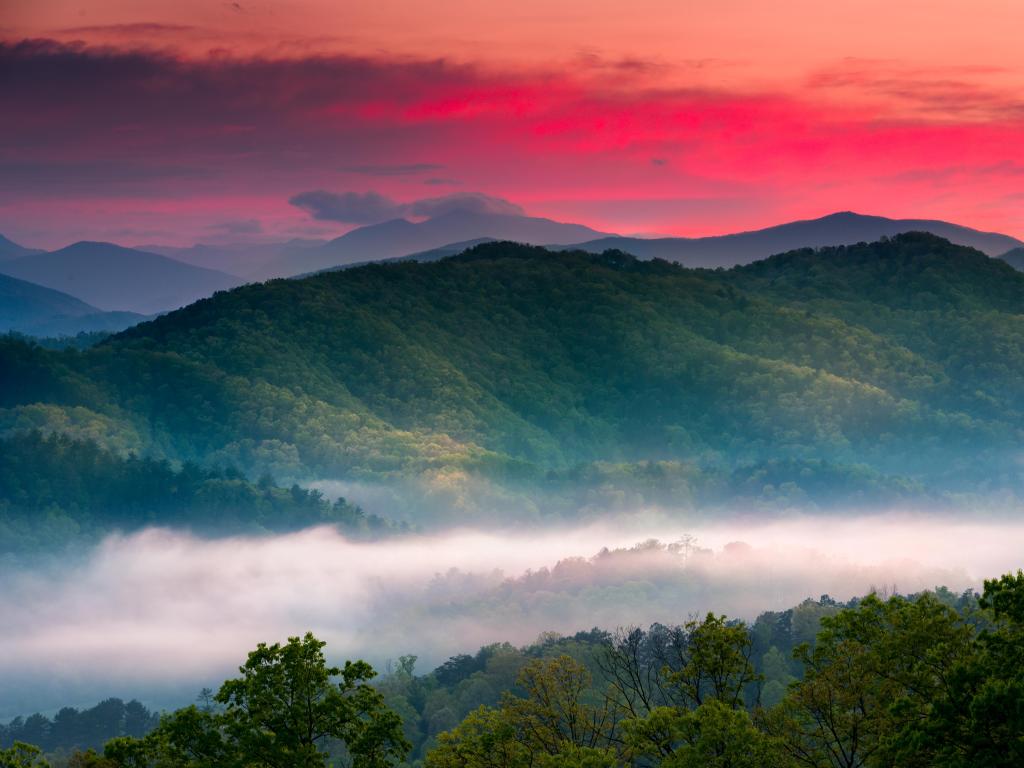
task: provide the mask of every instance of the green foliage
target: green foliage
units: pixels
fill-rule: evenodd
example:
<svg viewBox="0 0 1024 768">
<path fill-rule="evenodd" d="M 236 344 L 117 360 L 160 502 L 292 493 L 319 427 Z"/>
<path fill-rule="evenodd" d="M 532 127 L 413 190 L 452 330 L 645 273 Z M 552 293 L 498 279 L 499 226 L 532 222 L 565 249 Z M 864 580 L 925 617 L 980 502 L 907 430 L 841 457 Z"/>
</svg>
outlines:
<svg viewBox="0 0 1024 768">
<path fill-rule="evenodd" d="M 308 633 L 304 638 L 290 638 L 286 644 L 259 645 L 240 669 L 241 677 L 226 681 L 215 698 L 222 708 L 214 712 L 192 706 L 162 717 L 158 727 L 142 739 L 120 738 L 107 743 L 102 758 L 88 755 L 86 764 L 114 768 L 312 768 L 330 765 L 332 752 L 342 751 L 354 768 L 386 768 L 399 762 L 410 748 L 401 731 L 401 719 L 385 705 L 381 694 L 367 683 L 376 674 L 365 661 L 347 662 L 342 668 L 328 666 L 323 653 L 324 643 Z"/>
<path fill-rule="evenodd" d="M 147 525 L 184 526 L 205 533 L 284 531 L 317 524 L 337 524 L 354 536 L 387 533 L 390 524 L 341 500 L 329 504 L 316 490 L 277 488 L 269 477 L 254 485 L 236 471 L 205 469 L 189 462 L 175 470 L 169 462 L 130 455 L 124 458 L 98 447 L 94 442 L 78 440 L 57 432 L 46 436 L 34 431 L 15 434 L 0 442 L 0 556 L 66 545 L 113 530 L 131 531 Z"/>
<path fill-rule="evenodd" d="M 13 746 L 5 750 L 0 750 L 0 768 L 49 768 L 49 764 L 41 755 L 41 751 L 35 746 L 20 742 L 16 742 Z"/>
<path fill-rule="evenodd" d="M 25 718 L 17 718 L 6 725 L 0 725 L 0 748 L 9 747 L 18 742 L 26 742 L 36 745 L 48 754 L 76 749 L 100 748 L 110 739 L 122 736 L 142 737 L 157 724 L 158 717 L 138 701 L 134 700 L 126 702 L 112 697 L 88 709 L 62 708 L 51 718 L 37 713 Z"/>
<path fill-rule="evenodd" d="M 756 728 L 747 710 L 735 708 L 716 698 L 711 698 L 692 710 L 667 707 L 656 708 L 647 718 L 627 721 L 623 724 L 627 742 L 635 759 L 642 764 L 653 764 L 671 768 L 781 768 L 789 763 L 777 741 Z"/>
<path fill-rule="evenodd" d="M 499 708 L 482 706 L 451 731 L 439 735 L 437 747 L 426 756 L 427 768 L 455 768 L 460 765 L 478 768 L 525 768 L 536 765 L 557 768 L 564 766 L 591 766 L 599 768 L 616 764 L 615 733 L 616 722 L 615 711 L 608 701 L 588 701 L 591 685 L 591 676 L 587 668 L 566 654 L 553 659 L 532 661 L 522 669 L 516 681 L 524 695 L 505 694 Z"/>
<path fill-rule="evenodd" d="M 974 652 L 959 661 L 950 672 L 944 695 L 937 698 L 924 724 L 901 742 L 905 752 L 927 750 L 935 754 L 937 762 L 952 768 L 1007 768 L 1024 764 L 1024 573 L 1019 572 L 986 582 L 981 605 L 990 611 L 993 623 L 981 632 Z"/>
<path fill-rule="evenodd" d="M 763 678 L 755 672 L 751 659 L 753 644 L 746 626 L 741 623 L 729 624 L 724 616 L 709 614 L 702 622 L 690 621 L 684 625 L 686 636 L 685 664 L 678 670 L 667 674 L 667 682 L 678 688 L 685 702 L 696 707 L 712 699 L 733 708 L 741 706 L 744 700 L 744 692 L 750 684 L 758 682 Z"/>
<path fill-rule="evenodd" d="M 795 611 L 761 616 L 750 631 L 714 615 L 676 628 L 654 627 L 646 633 L 634 629 L 604 641 L 591 696 L 605 688 L 605 701 L 618 713 L 604 750 L 590 758 L 564 750 L 546 750 L 563 765 L 603 765 L 675 768 L 705 766 L 805 768 L 965 768 L 969 766 L 1007 768 L 1021 764 L 1024 739 L 1024 610 L 1024 572 L 988 582 L 980 605 L 968 596 L 956 597 L 945 590 L 884 600 L 873 594 L 844 607 L 827 598 L 799 607 L 816 615 L 817 637 L 796 647 L 793 664 L 786 661 L 778 646 L 803 635 L 792 627 Z M 512 766 L 545 764 L 516 737 L 517 721 L 506 707 L 479 709 L 449 733 L 438 736 L 438 747 L 427 755 L 427 765 L 442 768 L 455 765 Z M 736 692 L 757 683 L 762 676 L 784 688 L 777 702 L 768 707 Z M 575 676 L 557 683 L 572 701 L 587 695 Z M 753 649 L 771 642 L 755 672 Z"/>
<path fill-rule="evenodd" d="M 822 629 L 812 650 L 806 643 L 794 654 L 805 670 L 802 681 L 794 685 L 789 695 L 767 720 L 776 734 L 785 741 L 793 758 L 806 766 L 932 765 L 920 745 L 908 756 L 903 748 L 929 714 L 934 702 L 944 695 L 950 672 L 973 652 L 974 628 L 953 610 L 928 594 L 911 601 L 896 596 L 885 602 L 871 594 L 856 607 L 822 619 Z"/>
</svg>

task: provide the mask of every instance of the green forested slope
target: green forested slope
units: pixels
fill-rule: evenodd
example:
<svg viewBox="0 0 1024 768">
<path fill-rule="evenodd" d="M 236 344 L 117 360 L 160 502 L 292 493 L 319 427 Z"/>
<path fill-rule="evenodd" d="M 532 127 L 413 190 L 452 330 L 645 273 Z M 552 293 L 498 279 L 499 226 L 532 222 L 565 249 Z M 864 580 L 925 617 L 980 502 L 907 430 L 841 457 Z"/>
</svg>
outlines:
<svg viewBox="0 0 1024 768">
<path fill-rule="evenodd" d="M 238 288 L 136 327 L 89 350 L 52 352 L 8 341 L 0 354 L 0 430 L 55 427 L 120 449 L 296 476 L 370 477 L 467 472 L 498 480 L 556 484 L 596 472 L 602 484 L 615 466 L 659 464 L 746 481 L 763 466 L 789 466 L 798 484 L 822 467 L 854 467 L 858 477 L 900 477 L 934 488 L 976 492 L 1019 488 L 1017 450 L 1024 421 L 1024 276 L 1002 262 L 929 235 L 911 234 L 869 245 L 794 252 L 728 271 L 689 270 L 659 261 L 642 262 L 620 253 L 560 253 L 496 242 L 440 262 L 378 265 Z"/>
</svg>

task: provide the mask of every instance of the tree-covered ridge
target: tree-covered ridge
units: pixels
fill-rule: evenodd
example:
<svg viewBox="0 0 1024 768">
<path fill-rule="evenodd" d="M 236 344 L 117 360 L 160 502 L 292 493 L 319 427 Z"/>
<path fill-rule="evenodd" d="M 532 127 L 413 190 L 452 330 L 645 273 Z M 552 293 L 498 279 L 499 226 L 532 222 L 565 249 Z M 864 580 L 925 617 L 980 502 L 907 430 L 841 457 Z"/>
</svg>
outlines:
<svg viewBox="0 0 1024 768">
<path fill-rule="evenodd" d="M 136 700 L 126 702 L 116 698 L 110 698 L 86 709 L 63 707 L 51 717 L 38 713 L 25 717 L 18 717 L 6 724 L 0 725 L 0 749 L 13 747 L 15 743 L 20 742 L 34 745 L 51 755 L 69 754 L 75 750 L 99 749 L 112 738 L 125 737 L 142 738 L 159 723 L 159 713 L 153 712 Z"/>
<path fill-rule="evenodd" d="M 241 467 L 251 473 L 361 477 L 469 472 L 504 481 L 555 482 L 594 462 L 629 465 L 646 462 L 685 462 L 703 472 L 729 472 L 768 461 L 860 466 L 871 476 L 926 481 L 938 491 L 1021 490 L 1015 455 L 1024 421 L 1024 392 L 1016 384 L 1024 373 L 1024 277 L 1004 263 L 929 235 L 910 234 L 868 245 L 793 252 L 730 271 L 693 270 L 616 253 L 554 252 L 506 243 L 488 243 L 442 262 L 379 265 L 237 288 L 131 329 L 86 351 L 47 352 L 9 339 L 0 350 L 0 430 L 78 420 L 103 425 L 101 440 L 117 450 L 121 442 L 165 457 Z"/>
<path fill-rule="evenodd" d="M 296 530 L 309 525 L 332 524 L 355 536 L 379 534 L 392 529 L 388 522 L 340 499 L 330 504 L 320 493 L 295 486 L 279 489 L 268 475 L 254 484 L 235 470 L 206 469 L 190 462 L 174 469 L 167 461 L 130 455 L 123 457 L 98 447 L 95 442 L 75 439 L 65 434 L 29 431 L 0 440 L 0 558 L 33 551 L 58 549 L 65 545 L 97 538 L 115 529 L 126 533 L 150 525 L 183 527 L 207 534 Z"/>
</svg>

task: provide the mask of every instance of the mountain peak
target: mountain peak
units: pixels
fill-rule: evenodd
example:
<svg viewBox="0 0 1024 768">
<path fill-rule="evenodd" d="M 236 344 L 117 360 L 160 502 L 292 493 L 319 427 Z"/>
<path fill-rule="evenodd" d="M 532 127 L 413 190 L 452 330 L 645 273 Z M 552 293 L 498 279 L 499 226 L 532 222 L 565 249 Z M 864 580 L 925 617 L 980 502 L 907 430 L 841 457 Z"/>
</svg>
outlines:
<svg viewBox="0 0 1024 768">
<path fill-rule="evenodd" d="M 19 244 L 0 234 L 0 261 L 10 260 L 41 252 L 37 249 L 28 248 Z"/>
</svg>

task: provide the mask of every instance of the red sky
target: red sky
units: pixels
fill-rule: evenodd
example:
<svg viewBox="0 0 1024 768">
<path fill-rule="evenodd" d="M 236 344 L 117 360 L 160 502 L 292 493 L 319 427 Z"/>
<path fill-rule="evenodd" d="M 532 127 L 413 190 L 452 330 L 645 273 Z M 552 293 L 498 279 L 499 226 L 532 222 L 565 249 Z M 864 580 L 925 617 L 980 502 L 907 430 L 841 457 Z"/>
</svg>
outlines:
<svg viewBox="0 0 1024 768">
<path fill-rule="evenodd" d="M 480 193 L 509 200 L 529 212 L 622 233 L 715 234 L 847 210 L 899 217 L 931 217 L 1024 237 L 1024 4 L 1015 0 L 952 2 L 686 0 L 469 2 L 347 1 L 105 0 L 0 2 L 0 215 L 0 232 L 26 244 L 53 247 L 86 237 L 132 244 L 332 236 L 402 204 L 456 193 Z M 353 195 L 348 221 L 315 220 L 289 199 L 314 189 Z"/>
</svg>

